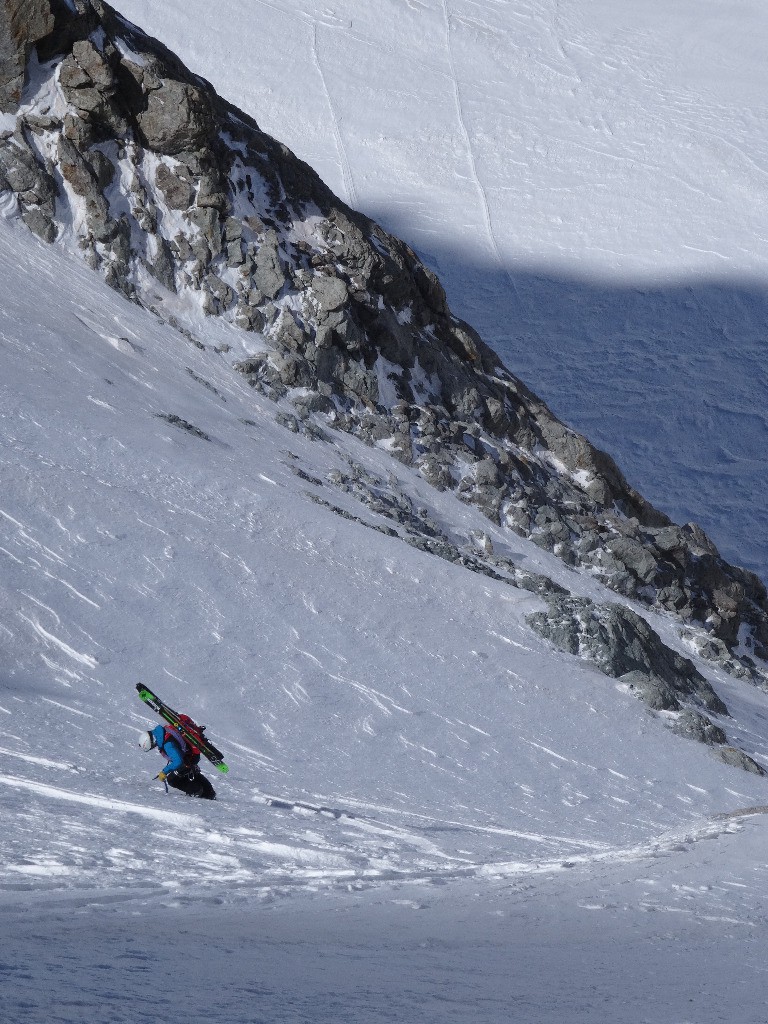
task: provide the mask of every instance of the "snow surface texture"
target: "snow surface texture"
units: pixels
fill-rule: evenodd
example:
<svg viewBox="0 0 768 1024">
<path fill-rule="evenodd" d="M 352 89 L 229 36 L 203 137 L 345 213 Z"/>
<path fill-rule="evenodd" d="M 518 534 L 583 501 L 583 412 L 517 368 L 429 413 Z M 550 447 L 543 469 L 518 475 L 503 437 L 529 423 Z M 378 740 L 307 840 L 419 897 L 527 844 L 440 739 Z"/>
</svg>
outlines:
<svg viewBox="0 0 768 1024">
<path fill-rule="evenodd" d="M 200 326 L 204 350 L 111 291 L 80 262 L 0 222 L 0 722 L 2 1017 L 25 1022 L 135 1022 L 145 1006 L 164 1018 L 178 1015 L 180 998 L 221 1022 L 379 1021 L 667 1024 L 765 1021 L 764 961 L 768 899 L 765 781 L 716 762 L 703 746 L 675 737 L 612 680 L 554 651 L 525 626 L 525 614 L 544 606 L 532 595 L 450 564 L 316 504 L 310 493 L 377 527 L 391 525 L 331 484 L 354 463 L 410 495 L 459 544 L 486 533 L 503 554 L 596 600 L 615 599 L 526 541 L 495 531 L 480 512 L 428 488 L 408 469 L 340 434 L 329 445 L 292 434 L 275 421 L 275 408 L 233 375 L 214 347 L 238 343 L 238 332 L 217 320 Z M 162 761 L 137 749 L 138 732 L 153 722 L 132 689 L 141 678 L 175 706 L 204 720 L 232 766 L 215 804 L 195 804 L 150 782 Z M 696 662 L 733 713 L 722 725 L 759 760 L 767 763 L 768 696 Z M 280 55 L 264 39 L 258 52 L 286 89 L 290 60 L 306 76 L 299 46 L 287 52 L 284 7 L 259 4 L 261 32 L 284 27 Z M 121 8 L 171 44 L 193 21 L 172 2 L 141 14 Z M 326 66 L 327 13 L 311 33 L 329 91 L 349 81 Z M 397 6 L 402 18 L 436 19 L 455 9 L 415 2 Z M 222 44 L 250 28 L 240 12 L 230 23 L 218 8 Z M 349 120 L 325 141 L 350 146 L 346 137 L 358 97 L 345 93 Z M 192 3 L 196 28 L 217 53 L 201 7 Z M 653 619 L 667 643 L 681 646 L 670 621 Z M 530 9 L 486 4 L 525 24 Z M 347 157 L 348 188 L 364 191 Z M 452 197 L 436 188 L 436 218 Z M 214 80 L 187 49 L 183 57 Z M 255 71 L 239 81 L 259 89 Z"/>
<path fill-rule="evenodd" d="M 562 418 L 614 456 L 634 487 L 678 522 L 699 521 L 727 559 L 768 577 L 764 337 L 768 329 L 765 76 L 762 41 L 768 38 L 768 9 L 757 0 L 724 7 L 713 2 L 558 3 L 553 0 L 478 3 L 474 0 L 341 0 L 310 11 L 300 0 L 256 0 L 246 18 L 238 1 L 121 0 L 116 5 L 128 18 L 164 40 L 194 69 L 314 167 L 336 193 L 410 243 L 439 275 L 454 311 L 473 325 L 504 360 Z"/>
<path fill-rule="evenodd" d="M 763 1020 L 762 971 L 766 902 L 762 780 L 716 762 L 704 747 L 674 736 L 613 681 L 549 648 L 525 626 L 524 615 L 542 604 L 528 593 L 457 567 L 317 505 L 310 492 L 376 525 L 378 518 L 328 482 L 353 462 L 378 475 L 399 474 L 397 485 L 430 511 L 457 543 L 489 527 L 482 513 L 428 487 L 410 470 L 343 434 L 328 444 L 292 434 L 275 422 L 275 407 L 234 376 L 215 348 L 238 333 L 215 319 L 203 324 L 205 350 L 110 290 L 76 258 L 36 241 L 21 227 L 5 222 L 0 233 L 3 430 L 1 528 L 0 794 L 5 825 L 0 843 L 4 1012 L 10 1020 L 76 1022 L 134 1021 L 136 998 L 171 1014 L 179 991 L 222 1021 L 448 1020 L 649 1021 L 648 1002 L 662 1008 L 696 1009 L 694 1020 Z M 232 767 L 214 804 L 196 804 L 150 781 L 163 762 L 138 750 L 137 736 L 151 721 L 132 689 L 136 678 L 150 682 L 169 702 L 205 720 Z M 701 666 L 734 713 L 726 728 L 764 762 L 768 695 Z M 608 596 L 532 544 L 490 528 L 491 540 L 526 568 L 552 576 L 599 600 Z M 704 988 L 691 970 L 701 962 L 719 964 Z M 677 644 L 672 622 L 654 620 L 668 642 Z"/>
</svg>

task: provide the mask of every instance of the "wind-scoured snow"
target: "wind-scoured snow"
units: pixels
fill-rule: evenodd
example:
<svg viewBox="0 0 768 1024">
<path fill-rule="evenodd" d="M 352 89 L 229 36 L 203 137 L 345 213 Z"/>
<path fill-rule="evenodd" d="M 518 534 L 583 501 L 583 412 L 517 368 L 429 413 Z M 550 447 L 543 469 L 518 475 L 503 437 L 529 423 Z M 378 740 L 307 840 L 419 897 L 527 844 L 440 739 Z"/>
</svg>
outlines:
<svg viewBox="0 0 768 1024">
<path fill-rule="evenodd" d="M 676 1024 L 765 1021 L 764 956 L 768 907 L 766 781 L 717 761 L 706 747 L 678 737 L 614 680 L 546 645 L 524 622 L 542 603 L 534 595 L 432 556 L 379 529 L 393 526 L 332 481 L 355 465 L 425 509 L 457 545 L 487 537 L 499 553 L 588 597 L 617 600 L 534 545 L 494 528 L 477 510 L 433 489 L 386 453 L 335 431 L 319 442 L 279 424 L 276 408 L 230 369 L 246 335 L 212 317 L 194 325 L 203 348 L 109 289 L 73 255 L 34 240 L 5 209 L 0 224 L 0 956 L 2 1017 L 31 1023 L 132 1024 L 146 1013 L 234 1023 L 372 1021 Z M 334 5 L 311 14 L 290 0 L 242 5 L 123 0 L 117 5 L 314 165 L 334 189 L 413 242 L 445 279 L 452 302 L 558 410 L 613 453 L 645 493 L 671 513 L 699 518 L 730 557 L 762 569 L 760 449 L 760 412 L 744 401 L 745 382 L 761 387 L 756 357 L 763 300 L 735 300 L 743 276 L 761 277 L 762 204 L 748 224 L 740 212 L 760 192 L 758 94 L 749 83 L 762 11 L 752 3 L 693 26 L 693 7 L 524 4 L 413 1 Z M 205 767 L 219 793 L 216 803 L 191 801 L 151 780 L 164 762 L 138 749 L 138 733 L 158 721 L 136 698 L 136 680 L 205 723 L 231 768 L 227 777 Z M 733 715 L 716 723 L 759 762 L 768 766 L 768 694 L 697 662 Z M 685 249 L 708 235 L 728 263 L 729 283 L 695 292 L 680 281 L 713 273 L 718 261 Z M 686 419 L 729 410 L 739 448 L 726 472 L 728 445 Z M 652 618 L 665 641 L 686 653 L 673 619 Z M 716 339 L 718 316 L 730 310 L 731 347 Z M 725 148 L 711 142 L 741 103 Z M 706 406 L 710 374 L 721 378 L 716 405 Z M 686 101 L 695 133 L 679 134 Z M 705 99 L 712 132 L 699 129 Z"/>
</svg>

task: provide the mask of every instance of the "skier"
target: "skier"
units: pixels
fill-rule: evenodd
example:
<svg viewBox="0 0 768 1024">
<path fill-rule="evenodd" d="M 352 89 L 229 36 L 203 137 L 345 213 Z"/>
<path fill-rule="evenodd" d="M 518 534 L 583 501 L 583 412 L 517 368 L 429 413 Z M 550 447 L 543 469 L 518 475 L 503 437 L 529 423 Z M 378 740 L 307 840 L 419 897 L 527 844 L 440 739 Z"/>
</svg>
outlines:
<svg viewBox="0 0 768 1024">
<path fill-rule="evenodd" d="M 173 788 L 180 790 L 190 796 L 214 800 L 216 795 L 212 784 L 199 770 L 200 753 L 173 726 L 160 724 L 151 731 L 142 733 L 139 743 L 142 750 L 147 751 L 157 748 L 168 760 L 162 771 L 155 777 Z"/>
</svg>

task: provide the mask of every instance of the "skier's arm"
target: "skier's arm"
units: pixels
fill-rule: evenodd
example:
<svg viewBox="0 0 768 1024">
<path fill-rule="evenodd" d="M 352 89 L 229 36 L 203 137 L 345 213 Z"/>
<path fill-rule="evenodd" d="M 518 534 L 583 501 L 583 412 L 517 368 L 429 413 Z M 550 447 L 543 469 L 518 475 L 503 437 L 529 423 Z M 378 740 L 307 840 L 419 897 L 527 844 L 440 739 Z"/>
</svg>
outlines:
<svg viewBox="0 0 768 1024">
<path fill-rule="evenodd" d="M 168 762 L 163 770 L 166 775 L 183 767 L 184 763 L 183 755 L 177 743 L 172 739 L 168 739 L 163 748 L 164 755 L 168 758 Z"/>
</svg>

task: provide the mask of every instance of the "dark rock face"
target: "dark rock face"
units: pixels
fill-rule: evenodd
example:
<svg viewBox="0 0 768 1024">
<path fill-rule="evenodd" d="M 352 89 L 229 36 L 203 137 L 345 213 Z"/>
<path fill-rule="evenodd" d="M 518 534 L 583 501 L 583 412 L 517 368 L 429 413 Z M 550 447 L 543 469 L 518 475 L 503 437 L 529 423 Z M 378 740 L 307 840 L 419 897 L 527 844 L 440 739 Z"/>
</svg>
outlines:
<svg viewBox="0 0 768 1024">
<path fill-rule="evenodd" d="M 14 111 L 18 106 L 21 96 L 28 56 L 32 46 L 51 32 L 54 26 L 53 4 L 48 0 L 3 0 L 0 4 L 0 111 Z"/>
<path fill-rule="evenodd" d="M 57 191 L 54 179 L 47 169 L 38 162 L 33 152 L 25 146 L 8 141 L 0 141 L 0 187 L 12 190 L 18 195 L 22 218 L 30 229 L 46 242 L 51 242 L 56 238 L 57 232 L 53 221 Z"/>
<path fill-rule="evenodd" d="M 169 79 L 159 81 L 159 85 L 148 92 L 146 99 L 147 108 L 137 115 L 138 128 L 145 146 L 158 153 L 172 155 L 200 148 L 209 142 L 212 128 L 211 110 L 204 92 L 190 84 Z"/>
<path fill-rule="evenodd" d="M 595 576 L 619 594 L 708 627 L 713 640 L 732 649 L 741 641 L 762 657 L 768 656 L 768 594 L 758 577 L 725 563 L 698 526 L 675 526 L 630 486 L 612 459 L 556 419 L 542 402 L 508 371 L 472 328 L 451 315 L 442 286 L 408 246 L 338 200 L 308 167 L 190 72 L 167 49 L 126 22 L 101 0 L 5 0 L 0 6 L 0 104 L 16 115 L 16 128 L 0 136 L 0 189 L 13 192 L 25 223 L 43 240 L 54 241 L 64 223 L 78 225 L 81 254 L 112 286 L 171 320 L 162 303 L 175 293 L 190 297 L 204 315 L 217 316 L 258 337 L 258 355 L 235 366 L 255 389 L 277 401 L 313 395 L 312 410 L 291 420 L 303 431 L 309 422 L 352 432 L 369 444 L 383 445 L 437 488 L 451 490 L 492 519 Z M 27 74 L 32 47 L 38 56 L 34 75 Z"/>
</svg>

